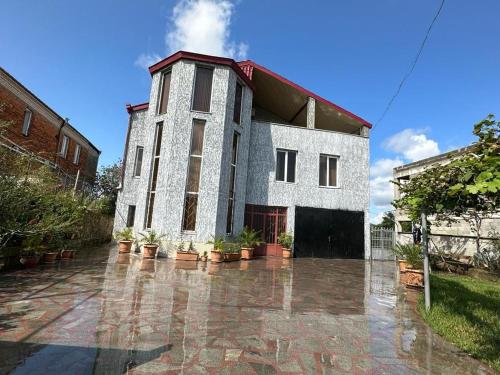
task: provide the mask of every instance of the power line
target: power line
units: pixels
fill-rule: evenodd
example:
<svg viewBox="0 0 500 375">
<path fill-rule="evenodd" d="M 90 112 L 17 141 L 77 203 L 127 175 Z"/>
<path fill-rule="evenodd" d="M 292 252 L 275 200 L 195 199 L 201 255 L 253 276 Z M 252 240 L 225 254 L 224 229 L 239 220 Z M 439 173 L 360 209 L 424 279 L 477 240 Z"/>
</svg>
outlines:
<svg viewBox="0 0 500 375">
<path fill-rule="evenodd" d="M 391 107 L 394 101 L 399 94 L 404 84 L 409 77 L 412 73 L 421 55 L 425 45 L 430 35 L 431 30 L 440 14 L 446 0 L 442 0 L 442 1 L 431 23 L 428 28 L 424 38 L 421 44 L 416 56 L 411 65 L 410 68 L 404 76 L 399 85 L 395 93 L 391 98 L 382 114 L 373 126 L 372 131 L 374 130 L 377 125 L 381 122 Z"/>
</svg>

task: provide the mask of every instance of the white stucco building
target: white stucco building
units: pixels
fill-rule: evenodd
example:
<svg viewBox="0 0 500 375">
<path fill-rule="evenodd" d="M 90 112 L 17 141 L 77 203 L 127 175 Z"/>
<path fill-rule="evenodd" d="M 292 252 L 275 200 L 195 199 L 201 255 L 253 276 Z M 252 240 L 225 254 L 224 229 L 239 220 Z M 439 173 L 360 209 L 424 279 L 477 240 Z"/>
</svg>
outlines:
<svg viewBox="0 0 500 375">
<path fill-rule="evenodd" d="M 127 107 L 130 116 L 125 149 L 122 182 L 118 196 L 115 229 L 132 226 L 137 233 L 152 229 L 166 234 L 172 243 L 191 240 L 201 248 L 213 235 L 234 236 L 246 225 L 259 231 L 265 244 L 255 252 L 260 255 L 280 255 L 280 247 L 275 243 L 281 231 L 294 231 L 296 256 L 339 257 L 358 258 L 369 257 L 369 122 L 251 61 L 236 62 L 230 59 L 180 51 L 150 67 L 152 82 L 149 102 Z"/>
</svg>

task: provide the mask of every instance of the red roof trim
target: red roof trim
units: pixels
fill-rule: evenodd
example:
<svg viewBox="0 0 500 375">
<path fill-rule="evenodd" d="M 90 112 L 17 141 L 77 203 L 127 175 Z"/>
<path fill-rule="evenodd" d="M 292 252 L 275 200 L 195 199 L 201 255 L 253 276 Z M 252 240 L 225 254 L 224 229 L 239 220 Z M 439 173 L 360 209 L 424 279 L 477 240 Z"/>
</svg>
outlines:
<svg viewBox="0 0 500 375">
<path fill-rule="evenodd" d="M 280 81 L 297 89 L 307 95 L 339 111 L 340 112 L 370 128 L 372 127 L 372 124 L 360 117 L 331 102 L 289 80 L 274 72 L 262 66 L 261 66 L 250 60 L 246 60 L 238 63 L 243 71 L 248 71 L 248 66 L 260 70 L 265 73 L 275 78 Z"/>
<path fill-rule="evenodd" d="M 126 107 L 127 112 L 130 114 L 130 113 L 142 110 L 147 110 L 149 107 L 149 102 L 145 102 L 147 103 L 137 104 L 139 105 L 133 105 L 127 104 Z"/>
<path fill-rule="evenodd" d="M 255 90 L 254 86 L 249 77 L 245 74 L 241 68 L 233 59 L 221 57 L 206 55 L 184 51 L 180 51 L 172 55 L 149 67 L 149 71 L 151 75 L 181 59 L 191 60 L 196 61 L 215 64 L 228 66 L 232 68 L 245 83 L 253 90 Z"/>
</svg>

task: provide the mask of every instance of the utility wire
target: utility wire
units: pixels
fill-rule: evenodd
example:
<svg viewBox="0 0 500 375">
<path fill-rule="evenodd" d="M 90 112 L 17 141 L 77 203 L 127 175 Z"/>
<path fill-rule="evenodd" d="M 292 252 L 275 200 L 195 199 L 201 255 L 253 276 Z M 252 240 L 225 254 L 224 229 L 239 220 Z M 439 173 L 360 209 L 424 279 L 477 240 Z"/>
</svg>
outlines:
<svg viewBox="0 0 500 375">
<path fill-rule="evenodd" d="M 421 55 L 425 45 L 430 35 L 431 30 L 440 14 L 446 0 L 442 0 L 440 5 L 431 23 L 428 28 L 424 38 L 418 50 L 417 54 L 410 67 L 410 68 L 404 76 L 399 85 L 395 93 L 391 98 L 382 114 L 373 126 L 372 132 L 376 127 L 383 119 L 388 112 L 397 96 L 398 96 L 404 84 L 409 77 L 412 73 Z"/>
</svg>

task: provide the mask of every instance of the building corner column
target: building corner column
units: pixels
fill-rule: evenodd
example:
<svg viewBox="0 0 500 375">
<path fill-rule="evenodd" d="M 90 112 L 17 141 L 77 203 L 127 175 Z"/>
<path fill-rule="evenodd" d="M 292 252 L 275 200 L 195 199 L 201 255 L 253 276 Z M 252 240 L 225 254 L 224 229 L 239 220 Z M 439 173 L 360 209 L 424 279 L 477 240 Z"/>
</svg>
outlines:
<svg viewBox="0 0 500 375">
<path fill-rule="evenodd" d="M 310 97 L 308 97 L 307 108 L 307 128 L 310 129 L 314 129 L 315 127 L 315 104 L 316 102 L 314 98 Z"/>
</svg>

